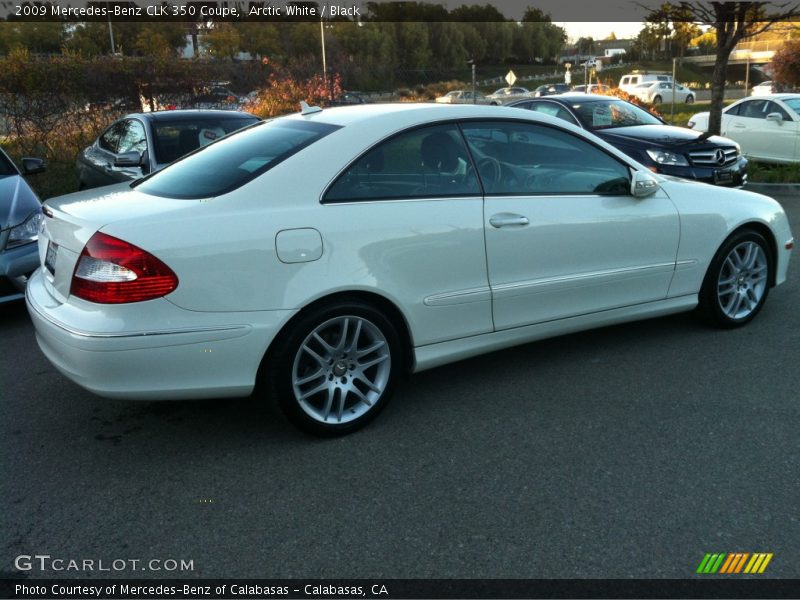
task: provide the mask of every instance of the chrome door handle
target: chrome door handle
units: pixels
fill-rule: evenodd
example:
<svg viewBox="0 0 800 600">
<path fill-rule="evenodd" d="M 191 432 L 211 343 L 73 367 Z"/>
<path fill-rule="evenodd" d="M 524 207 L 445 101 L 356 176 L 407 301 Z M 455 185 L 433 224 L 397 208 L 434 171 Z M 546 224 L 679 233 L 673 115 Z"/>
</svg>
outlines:
<svg viewBox="0 0 800 600">
<path fill-rule="evenodd" d="M 489 222 L 494 228 L 511 227 L 521 227 L 529 224 L 529 219 L 525 216 L 513 213 L 498 213 L 489 218 Z"/>
</svg>

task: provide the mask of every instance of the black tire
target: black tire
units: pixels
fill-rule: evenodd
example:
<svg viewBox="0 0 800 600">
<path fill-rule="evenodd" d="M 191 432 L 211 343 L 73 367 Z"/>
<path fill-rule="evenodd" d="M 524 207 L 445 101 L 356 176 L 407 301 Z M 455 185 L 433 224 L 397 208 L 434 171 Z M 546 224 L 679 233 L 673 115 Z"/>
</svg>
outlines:
<svg viewBox="0 0 800 600">
<path fill-rule="evenodd" d="M 694 103 L 694 97 L 693 95 L 689 95 L 686 99 L 686 104 L 689 105 Z"/>
<path fill-rule="evenodd" d="M 658 95 L 653 98 L 653 104 L 656 105 L 661 103 L 662 101 L 662 99 L 660 95 Z"/>
<path fill-rule="evenodd" d="M 774 261 L 769 245 L 761 234 L 753 230 L 743 229 L 733 233 L 719 249 L 710 264 L 703 283 L 699 297 L 699 312 L 712 325 L 722 328 L 738 327 L 750 322 L 761 311 L 769 293 L 770 283 L 773 279 Z"/>
<path fill-rule="evenodd" d="M 331 303 L 312 310 L 288 326 L 273 343 L 274 352 L 270 353 L 265 367 L 266 385 L 286 417 L 298 428 L 311 434 L 328 437 L 348 434 L 368 424 L 381 412 L 391 398 L 403 357 L 400 338 L 392 321 L 370 304 L 355 300 Z M 386 344 L 358 358 L 357 354 L 377 345 L 382 340 Z M 342 339 L 344 345 L 340 350 L 333 347 Z M 362 370 L 362 366 L 376 360 L 380 361 Z M 358 333 L 358 339 L 348 341 L 348 337 Z"/>
</svg>

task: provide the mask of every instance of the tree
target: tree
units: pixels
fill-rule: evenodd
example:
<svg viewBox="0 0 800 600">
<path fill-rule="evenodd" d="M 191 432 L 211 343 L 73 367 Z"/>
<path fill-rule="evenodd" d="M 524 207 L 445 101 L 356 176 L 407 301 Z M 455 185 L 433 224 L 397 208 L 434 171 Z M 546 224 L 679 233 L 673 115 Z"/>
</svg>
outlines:
<svg viewBox="0 0 800 600">
<path fill-rule="evenodd" d="M 682 14 L 689 15 L 692 20 L 709 25 L 716 31 L 716 57 L 711 84 L 711 104 L 708 127 L 708 133 L 718 135 L 720 131 L 726 76 L 730 55 L 739 42 L 768 30 L 774 24 L 800 15 L 797 4 L 763 2 L 715 1 L 710 3 L 692 2 L 682 2 L 676 5 L 667 4 L 652 13 L 647 17 L 667 21 L 678 20 Z"/>
<path fill-rule="evenodd" d="M 773 79 L 776 83 L 783 84 L 792 88 L 797 87 L 800 82 L 800 39 L 794 39 L 786 41 L 782 48 L 776 52 L 771 62 L 771 66 L 773 74 Z"/>
<path fill-rule="evenodd" d="M 215 23 L 214 27 L 206 36 L 204 40 L 208 46 L 208 52 L 213 56 L 218 58 L 229 59 L 237 55 L 241 50 L 241 37 L 239 32 L 231 23 Z"/>
</svg>

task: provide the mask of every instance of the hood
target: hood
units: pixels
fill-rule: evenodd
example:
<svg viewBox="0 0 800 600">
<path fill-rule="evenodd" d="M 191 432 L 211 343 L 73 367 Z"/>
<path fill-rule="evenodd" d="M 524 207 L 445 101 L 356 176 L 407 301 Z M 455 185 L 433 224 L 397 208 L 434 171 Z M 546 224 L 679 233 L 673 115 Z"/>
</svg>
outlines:
<svg viewBox="0 0 800 600">
<path fill-rule="evenodd" d="M 40 201 L 24 179 L 19 175 L 10 175 L 8 176 L 0 176 L 0 230 L 4 230 L 18 225 L 25 221 L 32 213 L 40 207 Z"/>
<path fill-rule="evenodd" d="M 642 125 L 598 130 L 593 133 L 612 143 L 616 141 L 623 142 L 627 141 L 646 142 L 668 147 L 672 147 L 693 144 L 714 145 L 726 145 L 733 146 L 735 142 L 719 136 L 707 136 L 701 132 L 681 127 L 662 125 Z"/>
</svg>

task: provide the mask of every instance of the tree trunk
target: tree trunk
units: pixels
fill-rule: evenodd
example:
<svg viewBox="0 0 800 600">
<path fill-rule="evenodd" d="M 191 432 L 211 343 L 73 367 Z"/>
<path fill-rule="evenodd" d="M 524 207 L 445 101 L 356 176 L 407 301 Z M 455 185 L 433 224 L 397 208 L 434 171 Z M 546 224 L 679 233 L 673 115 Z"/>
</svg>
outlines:
<svg viewBox="0 0 800 600">
<path fill-rule="evenodd" d="M 726 48 L 719 46 L 716 53 L 716 59 L 711 82 L 711 101 L 708 127 L 707 131 L 711 134 L 716 135 L 720 135 L 722 113 L 727 69 L 730 53 Z"/>
</svg>

